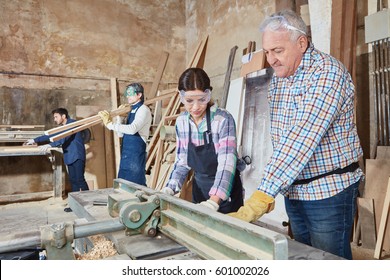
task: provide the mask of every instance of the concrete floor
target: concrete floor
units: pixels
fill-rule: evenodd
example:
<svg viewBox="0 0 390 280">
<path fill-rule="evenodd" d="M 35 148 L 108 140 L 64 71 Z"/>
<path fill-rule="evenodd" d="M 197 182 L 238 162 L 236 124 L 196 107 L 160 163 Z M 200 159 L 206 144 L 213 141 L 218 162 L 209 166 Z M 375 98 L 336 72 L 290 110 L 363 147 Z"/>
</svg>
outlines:
<svg viewBox="0 0 390 280">
<path fill-rule="evenodd" d="M 20 232 L 28 232 L 38 230 L 40 226 L 61 222 L 73 221 L 79 219 L 72 211 L 68 213 L 63 210 L 67 205 L 67 200 L 57 199 L 52 198 L 47 200 L 36 202 L 18 203 L 0 206 L 0 236 L 4 237 L 10 235 Z M 352 244 L 353 258 L 356 260 L 373 260 L 374 253 L 374 249 L 368 249 Z M 390 252 L 383 252 L 381 258 L 384 260 L 390 260 Z"/>
</svg>

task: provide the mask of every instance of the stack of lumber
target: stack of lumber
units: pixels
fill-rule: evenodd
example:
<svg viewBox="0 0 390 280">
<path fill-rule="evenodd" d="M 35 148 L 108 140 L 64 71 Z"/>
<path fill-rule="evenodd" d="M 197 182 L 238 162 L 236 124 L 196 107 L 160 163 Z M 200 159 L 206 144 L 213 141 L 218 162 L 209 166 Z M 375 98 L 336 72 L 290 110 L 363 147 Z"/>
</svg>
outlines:
<svg viewBox="0 0 390 280">
<path fill-rule="evenodd" d="M 172 127 L 174 127 L 176 118 L 181 113 L 181 103 L 177 88 L 163 91 L 158 97 L 162 98 L 168 94 L 173 94 L 170 98 L 168 105 L 162 113 L 160 120 L 155 131 L 148 144 L 147 151 L 146 173 L 150 173 L 147 184 L 151 188 L 159 190 L 165 186 L 174 165 L 176 148 L 175 137 L 172 137 Z M 192 67 L 196 67 L 203 68 L 206 46 L 207 46 L 208 36 L 200 42 L 187 68 Z M 190 183 L 190 175 L 182 190 L 182 196 L 187 196 L 186 193 L 187 187 Z M 168 128 L 171 132 L 168 137 L 165 132 Z"/>
<path fill-rule="evenodd" d="M 44 125 L 0 125 L 0 142 L 25 142 L 26 140 L 34 138 L 39 136 L 43 134 L 43 131 Z"/>
</svg>

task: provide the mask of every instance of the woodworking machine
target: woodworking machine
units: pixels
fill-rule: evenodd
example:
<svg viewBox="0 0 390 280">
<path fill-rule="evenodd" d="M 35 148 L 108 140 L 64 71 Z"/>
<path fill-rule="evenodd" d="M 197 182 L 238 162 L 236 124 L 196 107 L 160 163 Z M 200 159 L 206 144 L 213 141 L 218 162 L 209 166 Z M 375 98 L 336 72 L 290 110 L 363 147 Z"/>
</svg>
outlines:
<svg viewBox="0 0 390 280">
<path fill-rule="evenodd" d="M 112 192 L 108 195 L 107 208 L 111 219 L 100 221 L 88 222 L 83 224 L 67 223 L 60 223 L 44 226 L 38 231 L 11 236 L 4 236 L 0 238 L 0 253 L 25 249 L 34 247 L 46 250 L 47 259 L 57 259 L 62 260 L 75 259 L 72 244 L 75 239 L 124 230 L 127 236 L 142 235 L 152 238 L 159 232 L 187 248 L 202 259 L 288 259 L 288 245 L 286 236 L 217 212 L 212 212 L 203 206 L 186 201 L 177 197 L 164 194 L 149 188 L 120 179 L 115 179 Z"/>
</svg>

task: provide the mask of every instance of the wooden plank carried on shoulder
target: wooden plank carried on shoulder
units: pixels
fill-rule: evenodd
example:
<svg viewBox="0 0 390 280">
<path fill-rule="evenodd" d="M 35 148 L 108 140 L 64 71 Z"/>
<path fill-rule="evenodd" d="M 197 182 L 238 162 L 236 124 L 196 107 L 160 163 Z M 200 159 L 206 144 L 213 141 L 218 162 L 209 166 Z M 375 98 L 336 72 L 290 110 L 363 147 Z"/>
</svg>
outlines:
<svg viewBox="0 0 390 280">
<path fill-rule="evenodd" d="M 95 123 L 93 125 L 98 124 L 94 121 L 100 120 L 101 123 L 101 118 L 97 115 L 80 120 L 58 127 L 45 131 L 45 135 L 50 135 L 68 130 L 71 128 L 76 127 L 82 125 Z M 110 112 L 110 116 L 113 117 L 120 115 L 127 114 L 130 110 L 130 106 L 126 106 L 126 107 L 118 109 L 113 110 Z"/>
</svg>

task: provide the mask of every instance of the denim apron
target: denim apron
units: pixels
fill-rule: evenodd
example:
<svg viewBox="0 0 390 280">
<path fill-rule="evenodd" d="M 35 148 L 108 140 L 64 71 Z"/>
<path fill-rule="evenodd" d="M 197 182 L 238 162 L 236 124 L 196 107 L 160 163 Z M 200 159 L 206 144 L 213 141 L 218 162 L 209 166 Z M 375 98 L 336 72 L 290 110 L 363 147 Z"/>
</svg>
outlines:
<svg viewBox="0 0 390 280">
<path fill-rule="evenodd" d="M 128 134 L 124 134 L 122 141 L 121 159 L 119 168 L 118 177 L 138 184 L 146 186 L 145 168 L 146 164 L 146 144 L 139 134 L 138 131 L 135 135 Z M 131 111 L 128 116 L 127 120 L 127 124 L 130 124 L 134 121 L 136 112 L 143 103 L 140 103 L 133 106 Z"/>
<path fill-rule="evenodd" d="M 191 136 L 191 125 L 189 124 L 188 158 L 187 159 L 188 165 L 194 170 L 194 174 L 192 190 L 192 200 L 195 204 L 210 199 L 209 192 L 214 183 L 215 177 L 217 172 L 218 162 L 214 144 L 212 139 L 210 115 L 210 108 L 208 107 L 206 112 L 207 130 L 203 135 L 205 145 L 196 146 L 192 143 Z M 218 211 L 224 213 L 236 212 L 243 204 L 243 193 L 239 170 L 236 170 L 232 190 L 230 196 L 226 201 L 222 201 Z"/>
</svg>

